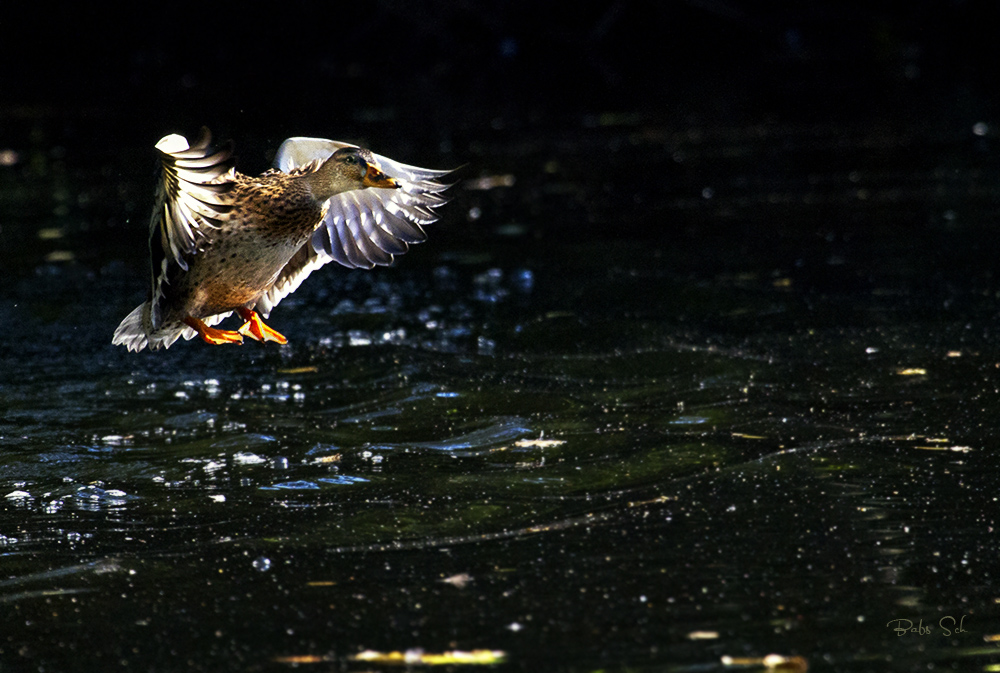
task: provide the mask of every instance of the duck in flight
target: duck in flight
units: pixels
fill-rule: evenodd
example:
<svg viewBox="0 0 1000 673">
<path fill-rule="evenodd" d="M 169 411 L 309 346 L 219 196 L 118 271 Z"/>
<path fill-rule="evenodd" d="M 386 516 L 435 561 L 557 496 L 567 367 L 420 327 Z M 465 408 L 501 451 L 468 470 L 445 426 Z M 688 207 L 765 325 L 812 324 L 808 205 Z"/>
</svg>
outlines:
<svg viewBox="0 0 1000 673">
<path fill-rule="evenodd" d="M 155 145 L 163 166 L 150 226 L 151 276 L 150 298 L 135 309 L 117 326 L 112 343 L 134 350 L 167 348 L 181 336 L 188 340 L 198 335 L 209 344 L 242 343 L 244 337 L 283 344 L 288 340 L 262 321 L 283 298 L 294 291 L 312 271 L 332 261 L 353 269 L 387 265 L 426 237 L 422 227 L 437 220 L 434 209 L 447 201 L 441 194 L 448 186 L 437 180 L 450 172 L 408 166 L 347 143 L 323 139 L 298 137 L 285 140 L 274 159 L 276 167 L 255 178 L 235 172 L 232 143 L 213 148 L 209 130 L 204 128 L 194 145 L 176 133 L 163 138 Z M 235 331 L 213 327 L 234 312 L 245 322 Z"/>
</svg>

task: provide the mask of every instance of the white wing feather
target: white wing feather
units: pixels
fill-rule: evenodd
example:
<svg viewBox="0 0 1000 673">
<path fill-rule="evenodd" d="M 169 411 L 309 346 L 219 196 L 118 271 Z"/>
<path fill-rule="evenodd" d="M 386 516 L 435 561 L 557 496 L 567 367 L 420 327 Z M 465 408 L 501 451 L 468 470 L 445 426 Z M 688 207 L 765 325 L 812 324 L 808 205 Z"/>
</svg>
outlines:
<svg viewBox="0 0 1000 673">
<path fill-rule="evenodd" d="M 395 256 L 406 252 L 410 245 L 427 239 L 422 227 L 438 220 L 433 210 L 447 201 L 439 194 L 449 187 L 436 180 L 452 171 L 427 169 L 409 165 L 372 153 L 373 157 L 381 170 L 400 184 L 400 189 L 383 189 L 373 188 L 344 192 L 329 199 L 325 216 L 308 244 L 299 251 L 282 271 L 269 291 L 259 300 L 256 309 L 266 317 L 282 298 L 293 292 L 312 271 L 330 262 L 335 262 L 350 268 L 368 268 L 391 264 Z M 284 172 L 291 172 L 313 162 L 322 162 L 338 149 L 355 146 L 348 143 L 316 138 L 294 137 L 283 142 L 275 158 L 275 167 Z"/>
<path fill-rule="evenodd" d="M 191 146 L 183 136 L 173 134 L 163 137 L 156 145 L 161 163 L 161 173 L 150 223 L 151 285 L 150 299 L 133 310 L 118 326 L 112 340 L 113 345 L 125 345 L 129 351 L 140 351 L 148 345 L 151 349 L 167 348 L 179 338 L 190 339 L 197 335 L 194 330 L 181 324 L 163 326 L 161 318 L 161 304 L 164 294 L 164 286 L 178 269 L 187 270 L 189 258 L 198 253 L 200 241 L 209 230 L 217 228 L 229 215 L 233 202 L 230 192 L 235 179 L 231 143 L 213 149 L 209 131 L 204 127 L 197 141 Z M 215 325 L 231 313 L 227 312 L 204 320 L 209 325 Z"/>
</svg>

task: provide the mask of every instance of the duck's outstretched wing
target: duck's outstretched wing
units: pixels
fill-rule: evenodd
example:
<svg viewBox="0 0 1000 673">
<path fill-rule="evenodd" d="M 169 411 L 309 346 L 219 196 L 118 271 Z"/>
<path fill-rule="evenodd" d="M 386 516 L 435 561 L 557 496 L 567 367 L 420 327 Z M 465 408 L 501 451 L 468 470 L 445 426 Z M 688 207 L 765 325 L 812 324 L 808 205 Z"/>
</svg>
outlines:
<svg viewBox="0 0 1000 673">
<path fill-rule="evenodd" d="M 160 302 L 164 293 L 164 285 L 181 270 L 188 271 L 187 257 L 198 253 L 200 241 L 227 219 L 232 208 L 235 177 L 233 150 L 231 141 L 218 148 L 212 148 L 210 131 L 203 126 L 197 141 L 191 146 L 183 136 L 175 134 L 165 136 L 155 145 L 161 160 L 161 174 L 150 224 L 150 243 L 152 282 L 151 294 L 150 329 L 157 330 L 161 327 Z M 190 338 L 193 331 L 189 330 L 183 336 Z"/>
<path fill-rule="evenodd" d="M 217 228 L 227 217 L 232 208 L 231 190 L 235 183 L 233 154 L 231 143 L 216 149 L 211 148 L 211 135 L 207 128 L 203 128 L 198 140 L 191 146 L 183 136 L 174 134 L 163 137 L 155 146 L 161 161 L 161 178 L 158 184 L 150 225 L 151 298 L 138 307 L 123 320 L 114 334 L 113 345 L 126 345 L 130 351 L 138 351 L 148 345 L 152 348 L 168 347 L 180 336 L 190 339 L 196 334 L 191 328 L 181 325 L 163 329 L 160 305 L 167 285 L 180 271 L 189 269 L 187 258 L 198 252 L 200 241 L 210 229 Z M 216 322 L 226 316 L 213 316 L 207 323 Z"/>
<path fill-rule="evenodd" d="M 399 189 L 367 188 L 342 193 L 330 198 L 324 219 L 309 241 L 289 262 L 280 273 L 272 286 L 258 302 L 256 309 L 265 315 L 283 298 L 294 291 L 312 271 L 330 262 L 335 262 L 350 268 L 368 268 L 391 264 L 395 256 L 406 252 L 410 244 L 422 242 L 427 238 L 422 227 L 438 220 L 434 209 L 448 201 L 440 194 L 450 186 L 437 180 L 452 171 L 425 169 L 400 163 L 373 153 L 372 157 L 382 171 L 401 185 Z M 279 149 L 275 161 L 275 167 L 284 172 L 307 170 L 325 160 L 338 149 L 355 146 L 347 143 L 323 139 L 297 137 L 286 140 Z"/>
<path fill-rule="evenodd" d="M 231 191 L 235 182 L 232 142 L 218 148 L 211 148 L 211 131 L 203 127 L 198 140 L 191 146 L 183 136 L 175 134 L 165 136 L 155 145 L 161 160 L 162 169 L 150 225 L 151 247 L 160 247 L 167 261 L 187 271 L 188 265 L 185 257 L 197 252 L 199 240 L 225 220 L 232 207 Z"/>
</svg>

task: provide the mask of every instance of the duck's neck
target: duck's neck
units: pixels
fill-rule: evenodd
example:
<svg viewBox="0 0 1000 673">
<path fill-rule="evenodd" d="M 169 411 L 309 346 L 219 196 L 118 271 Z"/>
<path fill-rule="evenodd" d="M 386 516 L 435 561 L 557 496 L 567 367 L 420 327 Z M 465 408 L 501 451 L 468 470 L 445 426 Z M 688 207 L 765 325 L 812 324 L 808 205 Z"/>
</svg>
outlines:
<svg viewBox="0 0 1000 673">
<path fill-rule="evenodd" d="M 312 194 L 317 202 L 322 202 L 337 194 L 354 189 L 363 188 L 361 184 L 344 176 L 338 169 L 339 167 L 331 158 L 324 162 L 314 171 L 303 176 L 302 179 L 308 184 Z"/>
</svg>

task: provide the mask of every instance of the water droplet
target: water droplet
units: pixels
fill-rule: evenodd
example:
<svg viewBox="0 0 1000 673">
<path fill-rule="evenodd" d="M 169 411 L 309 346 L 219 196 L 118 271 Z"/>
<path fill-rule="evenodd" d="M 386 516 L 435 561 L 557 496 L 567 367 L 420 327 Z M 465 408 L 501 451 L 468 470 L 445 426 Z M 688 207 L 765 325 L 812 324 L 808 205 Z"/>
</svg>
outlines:
<svg viewBox="0 0 1000 673">
<path fill-rule="evenodd" d="M 525 293 L 531 292 L 534 286 L 534 275 L 532 271 L 528 269 L 517 269 L 512 275 L 511 281 L 515 289 L 520 292 Z"/>
<path fill-rule="evenodd" d="M 493 355 L 495 351 L 495 341 L 481 336 L 477 340 L 477 350 L 479 355 Z"/>
</svg>

